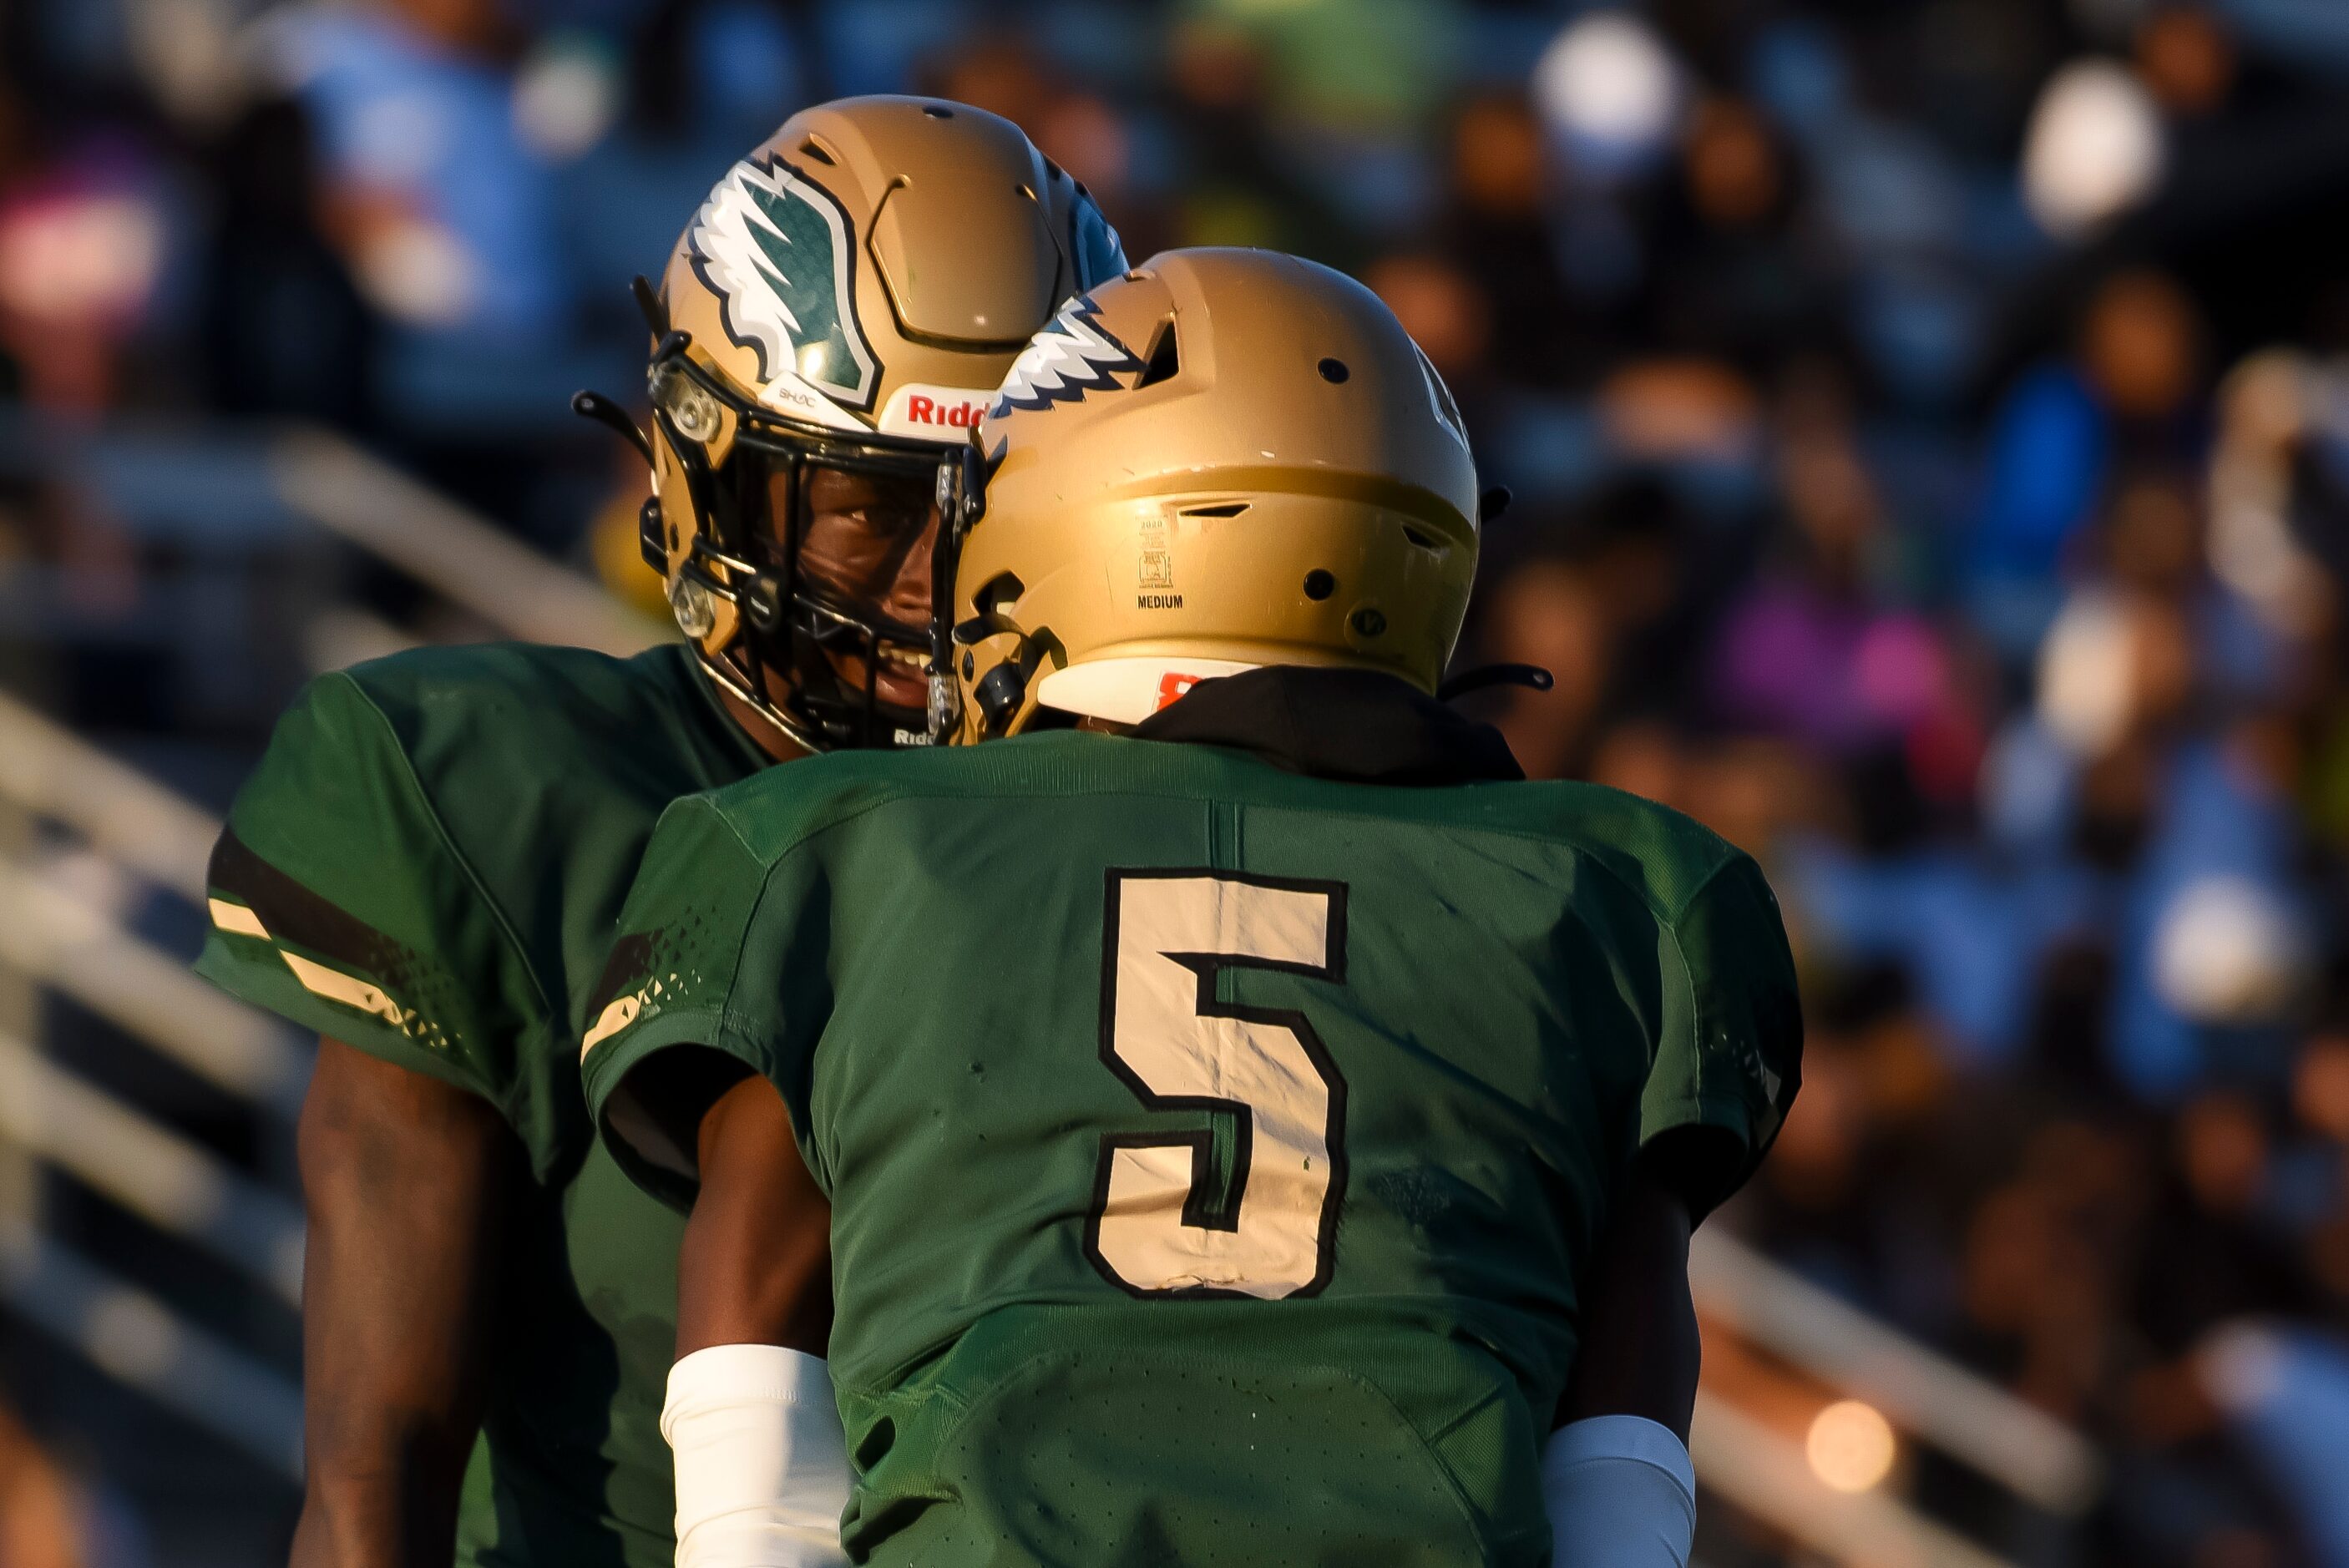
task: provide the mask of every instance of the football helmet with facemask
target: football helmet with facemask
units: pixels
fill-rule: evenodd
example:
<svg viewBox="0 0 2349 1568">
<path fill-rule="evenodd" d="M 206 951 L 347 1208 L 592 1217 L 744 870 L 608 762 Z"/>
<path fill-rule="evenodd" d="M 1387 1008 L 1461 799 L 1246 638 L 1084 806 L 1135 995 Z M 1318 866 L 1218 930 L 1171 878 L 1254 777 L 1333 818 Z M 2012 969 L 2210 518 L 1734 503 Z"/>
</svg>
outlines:
<svg viewBox="0 0 2349 1568">
<path fill-rule="evenodd" d="M 720 180 L 676 244 L 657 291 L 639 279 L 637 293 L 656 340 L 648 369 L 654 490 L 641 515 L 644 556 L 666 576 L 669 605 L 710 676 L 791 742 L 810 749 L 920 742 L 953 724 L 957 690 L 930 603 L 947 588 L 935 524 L 969 471 L 969 436 L 1006 370 L 1057 304 L 1124 269 L 1120 242 L 1087 192 L 1006 119 L 963 105 L 904 96 L 838 99 L 796 114 Z M 625 427 L 610 401 L 583 394 L 581 411 Z"/>
<path fill-rule="evenodd" d="M 1461 630 L 1479 552 L 1480 508 L 1475 472 L 1459 411 L 1435 370 L 1387 307 L 1362 285 L 1321 265 L 1263 250 L 1197 249 L 1169 252 L 1067 304 L 1014 363 L 978 430 L 985 484 L 957 533 L 953 617 L 963 741 L 1020 732 L 1060 713 L 1131 725 L 1174 700 L 1198 680 L 1276 663 L 1382 670 L 1434 693 Z"/>
</svg>

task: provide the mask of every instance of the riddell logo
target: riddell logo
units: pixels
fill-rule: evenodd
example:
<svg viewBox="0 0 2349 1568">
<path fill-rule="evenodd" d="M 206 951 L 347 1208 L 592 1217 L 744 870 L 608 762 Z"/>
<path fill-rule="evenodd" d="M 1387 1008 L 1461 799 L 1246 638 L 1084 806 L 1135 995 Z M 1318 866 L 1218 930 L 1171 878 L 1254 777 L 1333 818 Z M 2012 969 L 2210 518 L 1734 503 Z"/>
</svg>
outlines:
<svg viewBox="0 0 2349 1568">
<path fill-rule="evenodd" d="M 982 412 L 980 404 L 967 400 L 949 405 L 940 403 L 928 397 L 916 395 L 908 397 L 905 417 L 909 422 L 968 429 L 976 425 Z"/>
<path fill-rule="evenodd" d="M 976 428 L 986 415 L 985 395 L 968 389 L 930 386 L 911 386 L 899 388 L 888 402 L 879 424 L 884 433 L 921 436 L 935 438 Z"/>
<path fill-rule="evenodd" d="M 1162 675 L 1158 685 L 1155 709 L 1164 709 L 1185 695 L 1206 676 L 1170 672 Z"/>
</svg>

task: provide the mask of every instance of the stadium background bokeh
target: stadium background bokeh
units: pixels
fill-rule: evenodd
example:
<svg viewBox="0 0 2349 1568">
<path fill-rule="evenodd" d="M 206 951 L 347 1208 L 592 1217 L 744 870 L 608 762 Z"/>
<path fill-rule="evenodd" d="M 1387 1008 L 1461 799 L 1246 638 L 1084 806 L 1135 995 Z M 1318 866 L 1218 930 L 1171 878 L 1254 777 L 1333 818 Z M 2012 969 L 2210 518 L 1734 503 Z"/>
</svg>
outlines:
<svg viewBox="0 0 2349 1568">
<path fill-rule="evenodd" d="M 1006 113 L 1096 191 L 1137 258 L 1174 243 L 1271 244 L 1348 268 L 1390 302 L 1452 382 L 1511 511 L 1492 531 L 1466 660 L 1527 659 L 1556 672 L 1555 692 L 1479 697 L 1534 773 L 1612 782 L 1685 809 L 1765 861 L 1801 955 L 1810 1031 L 1803 1097 L 1762 1179 L 1719 1222 L 1837 1295 L 2086 1433 L 2108 1468 L 2085 1519 L 2053 1522 L 1905 1441 L 1883 1485 L 2015 1563 L 2240 1568 L 2349 1562 L 2349 6 L 2333 0 L 1680 0 L 1605 6 L 1515 0 L 401 0 L 337 6 L 240 0 L 0 0 L 0 686 L 217 812 L 300 677 L 388 638 L 477 639 L 482 619 L 298 518 L 270 488 L 275 446 L 295 425 L 331 427 L 541 552 L 657 608 L 630 536 L 642 469 L 564 407 L 577 386 L 639 394 L 642 335 L 627 297 L 719 170 L 798 105 L 836 93 L 925 89 Z M 285 1480 L 133 1389 L 68 1336 L 0 1306 L 0 1564 L 259 1563 L 281 1555 L 295 1496 Z M 88 1183 L 19 1154 L 0 1159 L 0 1212 L 66 1242 L 287 1380 L 297 1369 L 293 1313 Z M 0 1026 L 260 1183 L 290 1191 L 284 1118 L 221 1095 L 67 998 L 0 977 Z M 198 914 L 57 826 L 0 802 L 0 851 L 154 945 L 191 954 Z M 1710 1387 L 1800 1437 L 1830 1390 L 1724 1335 L 1709 1354 Z M 1712 1508 L 1699 1544 L 1709 1568 L 1826 1559 L 1737 1509 Z"/>
</svg>

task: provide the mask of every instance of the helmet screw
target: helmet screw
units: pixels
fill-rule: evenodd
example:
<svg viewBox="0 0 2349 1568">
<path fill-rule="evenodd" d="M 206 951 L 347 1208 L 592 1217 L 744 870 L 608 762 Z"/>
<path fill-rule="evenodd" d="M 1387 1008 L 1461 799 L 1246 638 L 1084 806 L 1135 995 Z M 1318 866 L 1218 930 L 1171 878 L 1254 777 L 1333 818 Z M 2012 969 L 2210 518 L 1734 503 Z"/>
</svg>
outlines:
<svg viewBox="0 0 2349 1568">
<path fill-rule="evenodd" d="M 1375 637 L 1382 634 L 1387 628 L 1387 620 L 1381 611 L 1371 607 L 1366 607 L 1356 611 L 1350 618 L 1350 624 L 1353 631 L 1363 637 Z"/>
<path fill-rule="evenodd" d="M 673 547 L 674 528 L 665 526 L 663 513 L 657 497 L 647 497 L 638 512 L 638 539 L 640 557 L 649 566 L 666 575 L 668 564 L 668 552 Z M 664 545 L 665 529 L 670 542 Z"/>
<path fill-rule="evenodd" d="M 671 608 L 679 628 L 688 637 L 698 640 L 709 634 L 716 625 L 715 603 L 707 587 L 689 578 L 679 577 L 672 585 L 669 597 Z"/>
<path fill-rule="evenodd" d="M 936 670 L 934 665 L 929 679 L 927 713 L 928 737 L 933 743 L 944 742 L 958 726 L 961 709 L 959 692 L 950 674 Z"/>
<path fill-rule="evenodd" d="M 722 418 L 718 401 L 675 363 L 662 365 L 654 374 L 650 389 L 653 400 L 666 409 L 680 433 L 692 440 L 706 442 L 715 438 L 721 428 Z"/>
<path fill-rule="evenodd" d="M 761 574 L 750 581 L 741 595 L 742 604 L 752 624 L 762 632 L 771 633 L 781 622 L 781 609 L 777 585 L 771 578 Z"/>
<path fill-rule="evenodd" d="M 1315 569 L 1308 573 L 1303 581 L 1302 589 L 1308 598 L 1317 602 L 1328 599 L 1336 589 L 1335 576 L 1325 569 Z"/>
</svg>

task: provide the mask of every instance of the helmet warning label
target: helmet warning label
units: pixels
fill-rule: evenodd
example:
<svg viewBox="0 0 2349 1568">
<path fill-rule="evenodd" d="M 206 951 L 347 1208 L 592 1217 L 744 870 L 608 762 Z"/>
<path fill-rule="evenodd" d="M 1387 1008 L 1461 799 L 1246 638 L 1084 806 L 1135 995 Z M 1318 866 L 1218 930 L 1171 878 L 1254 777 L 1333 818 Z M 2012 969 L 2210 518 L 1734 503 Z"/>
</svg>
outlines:
<svg viewBox="0 0 2349 1568">
<path fill-rule="evenodd" d="M 1143 519 L 1138 531 L 1137 608 L 1180 608 L 1181 595 L 1173 592 L 1175 583 L 1166 518 L 1160 516 Z"/>
<path fill-rule="evenodd" d="M 1133 585 L 1143 589 L 1168 589 L 1174 586 L 1174 552 L 1167 549 L 1167 520 L 1160 516 L 1145 516 L 1138 534 L 1142 541 L 1142 575 Z"/>
<path fill-rule="evenodd" d="M 983 389 L 909 384 L 891 394 L 877 424 L 882 433 L 951 442 L 962 439 L 983 418 L 988 393 Z"/>
</svg>

